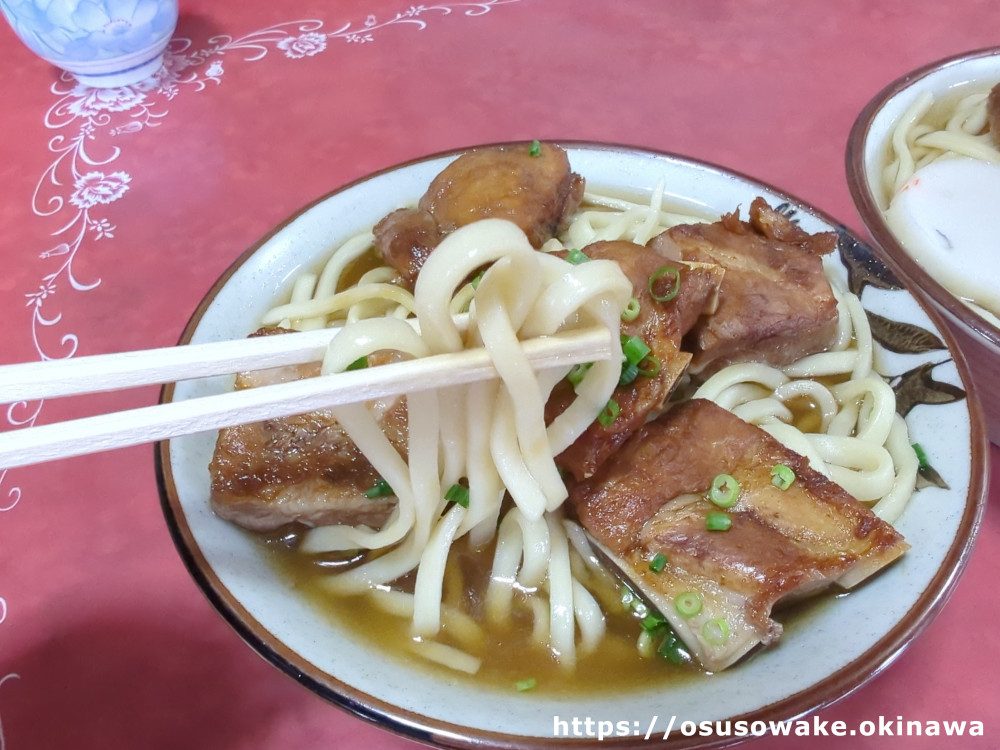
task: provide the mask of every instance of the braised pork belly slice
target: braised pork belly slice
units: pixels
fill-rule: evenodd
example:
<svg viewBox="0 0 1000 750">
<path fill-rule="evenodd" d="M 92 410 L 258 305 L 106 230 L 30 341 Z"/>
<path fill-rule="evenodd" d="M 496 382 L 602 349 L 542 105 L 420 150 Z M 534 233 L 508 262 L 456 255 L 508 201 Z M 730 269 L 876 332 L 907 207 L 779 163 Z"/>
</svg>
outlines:
<svg viewBox="0 0 1000 750">
<path fill-rule="evenodd" d="M 523 230 L 533 246 L 537 248 L 564 229 L 568 218 L 577 208 L 583 195 L 584 179 L 571 170 L 565 150 L 550 144 L 541 144 L 537 153 L 526 144 L 473 149 L 458 157 L 436 176 L 415 208 L 403 208 L 389 214 L 374 229 L 376 246 L 387 263 L 398 270 L 406 283 L 412 286 L 426 258 L 443 237 L 460 227 L 485 218 L 498 218 L 510 220 Z"/>
<path fill-rule="evenodd" d="M 578 480 L 588 477 L 646 420 L 660 411 L 692 358 L 681 350 L 681 339 L 701 316 L 713 310 L 723 270 L 717 265 L 677 262 L 668 264 L 681 275 L 676 296 L 666 301 L 655 301 L 649 289 L 649 277 L 665 266 L 664 259 L 647 248 L 628 241 L 601 241 L 583 248 L 584 255 L 593 259 L 607 259 L 616 262 L 632 283 L 635 296 L 639 304 L 639 314 L 634 320 L 622 323 L 621 332 L 624 337 L 639 336 L 648 346 L 661 367 L 654 376 L 639 375 L 632 383 L 619 386 L 612 397 L 621 411 L 608 426 L 595 421 L 573 444 L 557 457 L 557 464 Z M 547 419 L 552 420 L 573 399 L 572 386 L 565 381 L 555 389 L 547 405 Z M 651 359 L 644 367 L 653 368 Z M 657 289 L 658 296 L 667 296 Z"/>
<path fill-rule="evenodd" d="M 710 401 L 695 399 L 671 408 L 665 415 L 641 428 L 604 464 L 596 476 L 571 488 L 570 499 L 583 526 L 620 570 L 661 612 L 700 664 L 710 672 L 727 668 L 758 645 L 775 643 L 783 629 L 771 616 L 774 606 L 785 599 L 809 595 L 834 583 L 850 588 L 898 558 L 909 547 L 899 533 L 833 482 L 811 468 L 806 459 L 786 448 L 761 429 L 749 424 Z M 741 486 L 732 506 L 724 509 L 706 499 L 715 476 L 729 473 Z M 783 490 L 772 484 L 772 468 L 783 463 L 796 475 L 791 486 Z M 732 524 L 727 531 L 708 530 L 706 519 L 710 513 L 726 513 Z M 662 554 L 663 569 L 650 563 Z"/>
<path fill-rule="evenodd" d="M 649 246 L 666 257 L 717 264 L 727 269 L 719 294 L 718 311 L 696 324 L 685 343 L 693 353 L 691 373 L 708 375 L 729 364 L 746 361 L 763 361 L 778 367 L 829 347 L 836 334 L 838 317 L 836 301 L 822 266 L 822 256 L 835 250 L 837 240 L 834 232 L 810 235 L 758 197 L 751 203 L 748 222 L 740 221 L 738 209 L 715 223 L 678 225 L 651 239 Z"/>
<path fill-rule="evenodd" d="M 378 474 L 338 423 L 330 411 L 322 410 L 299 415 L 221 429 L 210 465 L 211 485 L 211 507 L 218 516 L 245 528 L 260 531 L 272 530 L 293 522 L 314 526 L 339 524 L 378 527 L 388 518 L 396 504 L 395 496 L 369 498 L 364 495 L 379 479 Z M 405 454 L 406 428 L 405 398 L 379 400 L 369 404 L 383 431 L 401 454 Z M 320 363 L 311 363 L 237 374 L 235 388 L 242 389 L 320 375 Z M 261 333 L 272 333 L 283 329 L 264 329 Z"/>
</svg>

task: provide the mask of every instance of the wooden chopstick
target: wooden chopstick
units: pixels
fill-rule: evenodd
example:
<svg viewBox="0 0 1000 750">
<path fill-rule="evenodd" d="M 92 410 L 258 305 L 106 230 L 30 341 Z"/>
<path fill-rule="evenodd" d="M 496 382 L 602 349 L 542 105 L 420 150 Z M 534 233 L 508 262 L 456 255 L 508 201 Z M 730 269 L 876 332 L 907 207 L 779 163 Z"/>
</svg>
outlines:
<svg viewBox="0 0 1000 750">
<path fill-rule="evenodd" d="M 358 370 L 247 389 L 7 432 L 0 434 L 0 469 L 8 468 L 150 442 L 247 423 L 288 416 L 340 405 L 498 377 L 487 350 L 479 348 L 438 355 Z M 595 327 L 523 341 L 521 347 L 535 370 L 611 358 L 616 353 L 607 329 Z M 286 338 L 292 334 L 262 338 Z"/>
<path fill-rule="evenodd" d="M 137 351 L 15 364 L 0 367 L 0 404 L 113 390 L 309 362 L 322 359 L 328 344 L 340 329 L 328 328 L 311 331 L 252 337 L 240 340 L 187 345 Z"/>
<path fill-rule="evenodd" d="M 343 329 L 333 327 L 316 330 L 250 337 L 237 340 L 168 347 L 138 351 L 23 363 L 0 366 L 0 404 L 106 391 L 297 364 L 322 360 L 330 341 Z M 468 315 L 455 316 L 455 323 L 461 331 L 468 325 Z M 406 321 L 417 328 L 416 319 Z"/>
</svg>

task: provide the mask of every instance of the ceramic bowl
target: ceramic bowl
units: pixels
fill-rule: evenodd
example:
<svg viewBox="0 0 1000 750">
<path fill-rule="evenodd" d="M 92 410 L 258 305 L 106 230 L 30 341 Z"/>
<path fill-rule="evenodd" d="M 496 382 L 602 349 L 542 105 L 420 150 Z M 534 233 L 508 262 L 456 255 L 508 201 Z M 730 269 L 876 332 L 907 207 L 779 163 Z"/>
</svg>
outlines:
<svg viewBox="0 0 1000 750">
<path fill-rule="evenodd" d="M 715 166 L 672 155 L 610 145 L 565 143 L 573 169 L 595 187 L 616 193 L 649 194 L 661 180 L 667 187 L 667 201 L 697 215 L 728 213 L 759 195 L 793 216 L 805 230 L 839 232 L 839 257 L 832 260 L 845 283 L 861 295 L 865 308 L 893 324 L 890 328 L 916 333 L 924 345 L 884 352 L 891 373 L 934 372 L 931 381 L 950 395 L 943 404 L 920 398 L 906 416 L 913 440 L 919 442 L 944 479 L 919 489 L 897 525 L 913 547 L 897 563 L 847 596 L 824 601 L 809 611 L 803 627 L 788 627 L 779 644 L 722 673 L 661 685 L 580 693 L 518 692 L 438 673 L 374 647 L 362 634 L 342 627 L 316 609 L 267 560 L 258 539 L 215 516 L 209 506 L 209 462 L 214 446 L 214 433 L 183 437 L 158 446 L 158 470 L 166 519 L 181 554 L 195 580 L 220 613 L 255 651 L 301 684 L 341 708 L 396 733 L 441 748 L 483 748 L 608 747 L 648 747 L 647 733 L 661 741 L 673 716 L 668 748 L 716 744 L 718 738 L 699 736 L 692 722 L 731 718 L 759 731 L 766 721 L 796 718 L 839 699 L 880 672 L 921 632 L 944 603 L 967 561 L 984 507 L 989 459 L 981 412 L 970 394 L 968 367 L 938 317 L 904 289 L 863 243 L 828 217 L 779 190 Z M 302 209 L 242 256 L 214 286 L 193 316 L 182 338 L 185 343 L 220 341 L 247 336 L 297 271 L 316 267 L 338 240 L 370 227 L 387 212 L 414 202 L 457 152 L 436 155 L 380 172 L 339 189 Z M 227 378 L 180 382 L 163 390 L 164 401 L 189 399 L 229 389 Z M 614 737 L 572 737 L 571 716 L 613 722 Z"/>
<path fill-rule="evenodd" d="M 883 88 L 859 114 L 850 133 L 847 150 L 846 165 L 849 188 L 862 221 L 876 243 L 884 252 L 887 262 L 911 290 L 925 295 L 944 318 L 970 363 L 974 383 L 984 407 L 990 437 L 993 443 L 1000 444 L 1000 321 L 966 304 L 935 275 L 916 261 L 887 223 L 884 212 L 887 202 L 879 183 L 880 175 L 888 157 L 891 134 L 902 116 L 917 97 L 929 91 L 937 102 L 955 92 L 980 83 L 986 90 L 1000 81 L 1000 48 L 992 48 L 952 57 L 932 63 L 906 74 Z"/>
<path fill-rule="evenodd" d="M 134 0 L 130 2 L 118 2 L 114 0 L 0 0 L 0 9 L 15 32 L 30 49 L 45 60 L 70 73 L 83 85 L 101 88 L 111 88 L 131 85 L 150 77 L 161 68 L 165 51 L 178 21 L 178 0 Z"/>
</svg>

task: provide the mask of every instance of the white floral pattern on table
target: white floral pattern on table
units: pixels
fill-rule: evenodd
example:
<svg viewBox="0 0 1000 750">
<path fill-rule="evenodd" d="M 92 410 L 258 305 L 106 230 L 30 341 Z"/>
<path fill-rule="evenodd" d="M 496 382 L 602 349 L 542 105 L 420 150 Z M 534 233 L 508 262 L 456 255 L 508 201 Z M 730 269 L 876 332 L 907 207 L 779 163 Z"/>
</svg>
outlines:
<svg viewBox="0 0 1000 750">
<path fill-rule="evenodd" d="M 74 260 L 94 242 L 113 239 L 116 227 L 100 213 L 103 207 L 126 199 L 134 177 L 126 171 L 111 167 L 123 152 L 120 146 L 106 146 L 99 136 L 120 137 L 155 127 L 169 112 L 167 104 L 185 88 L 202 91 L 211 83 L 221 85 L 226 55 L 242 52 L 242 62 L 262 60 L 272 48 L 293 60 L 321 54 L 334 39 L 359 45 L 375 41 L 376 32 L 389 26 L 410 25 L 419 30 L 429 25 L 422 17 L 430 13 L 445 15 L 460 11 L 466 17 L 482 16 L 497 6 L 514 3 L 520 0 L 483 0 L 479 2 L 453 2 L 431 5 L 413 5 L 382 22 L 369 14 L 358 28 L 350 21 L 329 32 L 322 20 L 302 20 L 278 24 L 238 37 L 219 35 L 209 39 L 204 49 L 193 49 L 192 39 L 173 38 L 162 68 L 154 77 L 130 86 L 104 89 L 81 85 L 66 73 L 50 89 L 58 98 L 45 114 L 44 125 L 57 133 L 47 142 L 54 158 L 37 182 L 31 202 L 35 216 L 53 222 L 53 243 L 37 254 L 43 270 L 37 288 L 24 294 L 30 315 L 30 337 L 40 360 L 72 358 L 81 343 L 58 307 L 59 296 L 67 291 L 86 292 L 101 285 L 101 278 L 82 278 L 74 271 Z M 11 403 L 4 412 L 8 427 L 16 429 L 35 425 L 45 401 Z M 14 509 L 23 492 L 19 486 L 4 487 L 9 471 L 0 468 L 0 514 Z M 8 601 L 0 595 L 0 626 L 5 622 L 10 611 Z M 0 687 L 20 675 L 10 673 L 0 677 Z M 5 750 L 3 724 L 0 718 L 0 750 Z"/>
<path fill-rule="evenodd" d="M 301 20 L 281 23 L 240 36 L 218 35 L 209 39 L 203 49 L 194 49 L 192 39 L 173 38 L 162 68 L 156 75 L 140 83 L 118 88 L 95 88 L 82 85 L 66 74 L 51 89 L 58 98 L 45 115 L 44 126 L 57 132 L 47 144 L 55 157 L 38 181 L 31 203 L 36 216 L 56 220 L 55 243 L 38 254 L 46 266 L 37 288 L 25 294 L 34 349 L 41 360 L 74 357 L 80 344 L 77 334 L 63 330 L 67 323 L 57 306 L 60 291 L 84 292 L 100 286 L 101 278 L 81 279 L 74 271 L 75 258 L 89 243 L 113 238 L 116 227 L 99 213 L 102 207 L 126 198 L 133 178 L 127 171 L 110 169 L 121 154 L 120 146 L 106 147 L 100 156 L 92 151 L 99 135 L 122 136 L 154 127 L 168 114 L 167 104 L 185 87 L 201 92 L 211 83 L 222 84 L 225 56 L 243 52 L 242 62 L 261 60 L 274 48 L 293 60 L 321 54 L 332 40 L 363 44 L 374 41 L 378 30 L 403 24 L 422 29 L 429 24 L 423 17 L 430 13 L 447 15 L 457 11 L 468 17 L 482 16 L 495 7 L 519 0 L 483 0 L 479 2 L 460 2 L 411 6 L 385 21 L 369 14 L 358 27 L 351 21 L 329 31 L 322 20 Z M 30 427 L 37 421 L 44 402 L 9 404 L 5 415 L 8 425 L 17 428 Z M 0 512 L 14 508 L 21 495 L 19 487 L 7 488 L 5 502 L 0 502 Z M 0 470 L 0 489 L 7 477 L 7 470 Z"/>
<path fill-rule="evenodd" d="M 6 683 L 12 680 L 20 679 L 20 675 L 16 673 L 9 673 L 0 678 L 0 690 L 2 690 Z M 2 598 L 0 600 L 0 623 L 2 623 L 6 615 L 6 606 Z M 0 750 L 4 750 L 6 746 L 4 737 L 2 720 L 0 720 Z"/>
</svg>

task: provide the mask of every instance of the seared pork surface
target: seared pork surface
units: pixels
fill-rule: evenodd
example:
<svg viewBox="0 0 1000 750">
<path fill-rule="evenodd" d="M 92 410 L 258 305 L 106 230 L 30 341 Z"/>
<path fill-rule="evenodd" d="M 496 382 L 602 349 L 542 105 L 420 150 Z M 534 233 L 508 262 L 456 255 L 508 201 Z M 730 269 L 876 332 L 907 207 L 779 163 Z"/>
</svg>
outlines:
<svg viewBox="0 0 1000 750">
<path fill-rule="evenodd" d="M 406 282 L 412 285 L 427 256 L 445 235 L 460 227 L 481 219 L 498 218 L 509 220 L 518 225 L 536 248 L 565 228 L 566 219 L 577 209 L 583 194 L 584 179 L 571 170 L 565 150 L 550 144 L 541 144 L 537 154 L 526 144 L 471 149 L 453 161 L 432 181 L 417 207 L 397 210 L 378 223 L 374 230 L 376 245 L 387 263 L 398 270 Z"/>
<path fill-rule="evenodd" d="M 851 587 L 899 557 L 909 547 L 899 533 L 838 486 L 810 467 L 807 459 L 789 450 L 758 427 L 749 424 L 710 401 L 695 399 L 671 408 L 664 416 L 640 428 L 601 468 L 594 477 L 571 488 L 570 500 L 585 528 L 628 578 L 656 605 L 704 668 L 713 672 L 729 666 L 759 644 L 770 644 L 780 636 L 782 626 L 770 617 L 774 606 L 784 599 L 809 594 L 834 583 Z M 728 473 L 741 484 L 733 506 L 723 509 L 706 499 L 715 476 Z M 796 475 L 791 487 L 781 490 L 772 483 L 772 469 L 782 463 Z M 727 531 L 708 530 L 706 519 L 710 513 L 727 513 L 732 525 Z M 698 612 L 681 614 L 677 599 L 696 604 Z M 657 573 L 649 565 L 659 553 L 667 562 Z"/>
<path fill-rule="evenodd" d="M 211 506 L 217 515 L 247 529 L 271 530 L 293 521 L 314 526 L 335 524 L 381 526 L 396 505 L 395 497 L 366 498 L 363 494 L 375 485 L 379 475 L 327 409 L 298 415 L 221 429 L 210 466 L 211 484 Z M 405 454 L 406 428 L 405 399 L 397 398 L 373 403 L 374 413 L 386 435 L 401 454 Z M 237 374 L 235 388 L 240 389 L 320 375 L 319 362 Z M 282 329 L 265 329 L 268 334 Z"/>
<path fill-rule="evenodd" d="M 991 90 L 987 98 L 987 117 L 988 127 L 994 144 L 1000 149 L 1000 84 L 996 84 Z"/>
<path fill-rule="evenodd" d="M 374 229 L 375 244 L 386 263 L 398 271 L 405 282 L 412 288 L 421 268 L 429 255 L 444 236 L 432 215 L 421 208 L 403 208 L 392 212 L 380 221 Z"/>
<path fill-rule="evenodd" d="M 761 361 L 779 366 L 827 348 L 835 336 L 838 318 L 835 298 L 822 269 L 822 256 L 836 249 L 835 233 L 808 234 L 782 214 L 770 208 L 762 197 L 751 202 L 748 222 L 740 221 L 738 211 L 725 215 L 719 222 L 676 226 L 650 240 L 649 246 L 666 257 L 722 265 L 726 272 L 720 290 L 717 313 L 698 322 L 685 343 L 693 353 L 692 372 L 707 375 L 727 365 L 744 361 Z"/>
<path fill-rule="evenodd" d="M 682 337 L 702 315 L 714 310 L 722 270 L 719 266 L 678 262 L 665 263 L 663 258 L 648 248 L 628 241 L 602 241 L 586 246 L 582 252 L 591 259 L 606 259 L 615 261 L 633 284 L 633 292 L 639 304 L 639 315 L 632 321 L 623 321 L 621 331 L 623 337 L 639 336 L 650 348 L 650 355 L 659 365 L 659 371 L 651 377 L 640 375 L 630 384 L 618 386 L 612 397 L 620 409 L 618 416 L 607 426 L 595 421 L 573 444 L 557 457 L 557 464 L 578 480 L 591 476 L 597 469 L 649 416 L 661 410 L 674 387 L 690 362 L 691 355 L 680 350 Z M 677 295 L 666 301 L 656 301 L 649 290 L 649 277 L 667 264 L 681 275 Z M 547 406 L 549 420 L 566 408 L 574 396 L 569 382 L 563 382 L 554 391 Z M 651 370 L 657 366 L 650 358 L 642 367 Z M 666 296 L 657 289 L 658 296 Z"/>
</svg>

